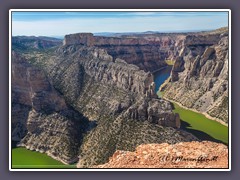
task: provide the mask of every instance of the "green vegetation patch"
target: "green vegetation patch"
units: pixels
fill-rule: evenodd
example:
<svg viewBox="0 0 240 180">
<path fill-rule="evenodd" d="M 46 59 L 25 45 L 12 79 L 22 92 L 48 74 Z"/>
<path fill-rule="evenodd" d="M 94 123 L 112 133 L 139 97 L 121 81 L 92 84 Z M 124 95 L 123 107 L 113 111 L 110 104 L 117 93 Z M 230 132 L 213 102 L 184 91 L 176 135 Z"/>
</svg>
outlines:
<svg viewBox="0 0 240 180">
<path fill-rule="evenodd" d="M 165 60 L 166 63 L 171 66 L 175 64 L 173 63 L 176 61 L 172 60 Z"/>
<path fill-rule="evenodd" d="M 182 121 L 182 124 L 183 128 L 190 132 L 200 139 L 205 140 L 210 140 L 218 142 L 223 142 L 224 144 L 228 144 L 228 127 L 227 127 L 216 121 L 208 119 L 202 114 L 189 110 L 185 109 L 181 107 L 175 103 L 173 103 L 175 109 L 173 110 L 174 112 L 179 114 Z"/>
<path fill-rule="evenodd" d="M 165 91 L 159 91 L 161 90 L 157 91 L 157 95 L 160 99 L 161 98 L 164 96 Z"/>
<path fill-rule="evenodd" d="M 22 148 L 16 148 L 12 149 L 12 168 L 76 168 L 76 165 L 66 165 L 50 157 L 45 154 L 40 153 L 35 151 L 27 150 L 26 148 Z"/>
</svg>

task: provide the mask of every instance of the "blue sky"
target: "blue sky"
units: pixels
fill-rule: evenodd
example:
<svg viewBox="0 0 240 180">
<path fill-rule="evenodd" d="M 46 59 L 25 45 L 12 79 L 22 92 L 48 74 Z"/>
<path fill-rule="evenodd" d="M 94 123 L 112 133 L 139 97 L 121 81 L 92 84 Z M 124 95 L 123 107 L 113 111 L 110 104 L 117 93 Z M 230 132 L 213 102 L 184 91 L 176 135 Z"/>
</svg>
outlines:
<svg viewBox="0 0 240 180">
<path fill-rule="evenodd" d="M 51 36 L 61 36 L 67 34 L 82 32 L 90 32 L 94 33 L 101 32 L 141 32 L 148 31 L 171 32 L 206 30 L 210 30 L 226 26 L 228 25 L 228 12 L 138 12 L 133 12 L 12 12 L 12 33 L 14 36 L 19 35 Z"/>
</svg>

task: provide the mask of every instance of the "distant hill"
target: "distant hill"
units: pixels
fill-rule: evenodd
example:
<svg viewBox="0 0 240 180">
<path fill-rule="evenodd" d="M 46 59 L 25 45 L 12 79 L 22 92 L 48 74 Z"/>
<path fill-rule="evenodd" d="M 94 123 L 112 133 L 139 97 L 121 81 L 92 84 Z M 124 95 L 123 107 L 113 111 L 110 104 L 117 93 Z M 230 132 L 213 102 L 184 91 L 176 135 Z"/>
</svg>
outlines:
<svg viewBox="0 0 240 180">
<path fill-rule="evenodd" d="M 34 36 L 13 36 L 12 39 L 12 49 L 15 50 L 32 50 L 30 49 L 40 50 L 47 49 L 56 46 L 61 45 L 62 41 L 62 40 L 56 38 L 41 36 L 38 37 Z"/>
<path fill-rule="evenodd" d="M 119 33 L 113 32 L 103 32 L 93 33 L 95 37 L 96 36 L 114 37 L 123 37 L 136 36 L 149 35 L 153 34 L 155 35 L 160 34 L 158 35 L 165 34 L 180 34 L 203 33 L 218 33 L 223 32 L 228 30 L 228 27 L 222 27 L 222 28 L 211 30 L 181 30 L 163 31 L 154 31 L 136 32 L 123 32 Z"/>
</svg>

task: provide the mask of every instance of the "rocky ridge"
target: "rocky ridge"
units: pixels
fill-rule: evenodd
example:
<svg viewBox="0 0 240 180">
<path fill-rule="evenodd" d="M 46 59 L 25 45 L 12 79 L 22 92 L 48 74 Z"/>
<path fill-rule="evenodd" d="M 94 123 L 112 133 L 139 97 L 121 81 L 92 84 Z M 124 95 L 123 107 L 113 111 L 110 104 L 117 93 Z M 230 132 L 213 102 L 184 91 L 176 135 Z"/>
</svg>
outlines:
<svg viewBox="0 0 240 180">
<path fill-rule="evenodd" d="M 66 96 L 67 100 L 77 109 L 82 112 L 87 113 L 91 112 L 91 116 L 98 115 L 106 109 L 111 109 L 105 114 L 109 115 L 114 114 L 128 116 L 135 119 L 141 119 L 138 115 L 142 112 L 147 112 L 141 114 L 143 120 L 149 119 L 150 122 L 155 116 L 160 118 L 160 114 L 167 116 L 172 117 L 173 123 L 168 126 L 175 127 L 179 127 L 179 118 L 171 113 L 171 106 L 169 102 L 155 98 L 153 76 L 151 73 L 147 73 L 141 70 L 136 65 L 129 65 L 124 61 L 118 58 L 114 63 L 111 56 L 104 50 L 98 48 L 75 45 L 71 46 L 64 46 L 57 49 L 55 53 L 56 57 L 51 58 L 51 60 L 46 61 L 47 64 L 52 63 L 54 68 L 51 68 L 48 64 L 50 78 L 57 89 Z M 70 76 L 72 83 L 67 85 L 67 84 Z M 92 87 L 94 90 L 94 94 L 90 94 Z M 84 103 L 86 98 L 88 96 L 88 102 Z M 102 105 L 97 104 L 95 103 L 101 101 Z M 112 94 L 116 90 L 117 96 Z M 58 57 L 62 60 L 60 64 Z M 159 120 L 158 124 L 163 125 Z M 62 72 L 64 72 L 64 77 L 62 77 Z M 104 93 L 109 95 L 105 97 Z M 162 120 L 166 119 L 164 116 Z"/>
<path fill-rule="evenodd" d="M 187 36 L 184 42 L 185 46 L 184 46 L 174 64 L 171 75 L 171 81 L 165 86 L 164 95 L 165 98 L 181 103 L 185 107 L 194 109 L 209 116 L 214 119 L 220 120 L 224 123 L 228 123 L 228 29 L 224 29 L 221 31 L 217 31 L 214 33 L 207 33 Z"/>
<path fill-rule="evenodd" d="M 75 111 L 67 105 L 63 97 L 57 92 L 41 69 L 31 64 L 23 57 L 15 52 L 12 52 L 12 59 L 12 116 L 11 120 L 12 124 L 12 141 L 17 141 L 19 146 L 23 146 L 29 149 L 47 153 L 53 157 L 65 163 L 71 163 L 77 160 L 78 151 L 82 138 L 82 134 L 88 123 L 81 114 Z"/>
<path fill-rule="evenodd" d="M 182 34 L 164 34 L 156 35 L 158 34 L 153 34 L 142 36 L 133 36 L 127 37 L 129 36 L 114 37 L 94 36 L 90 33 L 78 33 L 76 34 L 66 35 L 64 39 L 64 45 L 71 45 L 75 44 L 84 45 L 91 47 L 94 46 L 106 50 L 108 54 L 112 56 L 114 60 L 118 58 L 123 59 L 129 64 L 135 64 L 141 69 L 152 72 L 161 68 L 167 65 L 164 60 L 169 59 L 174 59 L 177 57 L 180 50 L 182 46 L 182 42 L 186 35 Z"/>
<path fill-rule="evenodd" d="M 138 146 L 134 152 L 124 151 L 117 150 L 109 160 L 109 162 L 103 165 L 93 166 L 93 168 L 228 168 L 228 149 L 225 145 L 208 141 L 198 142 L 192 141 L 194 142 L 183 142 L 171 145 L 166 143 L 160 144 L 146 144 Z"/>
<path fill-rule="evenodd" d="M 59 39 L 47 37 L 42 36 L 38 37 L 32 36 L 16 36 L 12 37 L 12 49 L 14 49 L 16 51 L 20 51 L 22 52 L 26 50 L 45 50 L 50 48 L 53 47 L 61 45 L 62 41 Z"/>
</svg>

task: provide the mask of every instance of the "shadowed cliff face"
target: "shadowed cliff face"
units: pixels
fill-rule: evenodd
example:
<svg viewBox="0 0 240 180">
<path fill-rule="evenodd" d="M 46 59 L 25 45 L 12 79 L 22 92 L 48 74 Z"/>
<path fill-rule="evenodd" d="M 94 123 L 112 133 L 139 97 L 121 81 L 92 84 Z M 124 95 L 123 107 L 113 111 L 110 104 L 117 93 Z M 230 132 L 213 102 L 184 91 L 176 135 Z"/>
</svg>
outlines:
<svg viewBox="0 0 240 180">
<path fill-rule="evenodd" d="M 54 88 L 50 83 L 43 71 L 39 68 L 31 64 L 24 58 L 14 52 L 12 54 L 12 70 L 11 74 L 12 80 L 12 102 L 16 102 L 28 106 L 30 106 L 37 111 L 41 111 L 46 113 L 50 113 L 54 111 L 58 111 L 63 110 L 67 108 L 65 101 Z"/>
<path fill-rule="evenodd" d="M 213 34 L 206 34 L 208 33 L 197 35 L 187 36 L 184 42 L 185 45 L 175 63 L 172 70 L 171 81 L 165 89 L 164 97 L 174 100 L 187 107 L 192 108 L 205 113 L 226 123 L 228 123 L 228 34 L 226 29 L 225 31 Z"/>
<path fill-rule="evenodd" d="M 79 113 L 75 111 L 67 105 L 63 97 L 57 92 L 41 69 L 27 62 L 29 61 L 13 51 L 12 56 L 12 116 L 11 120 L 12 126 L 12 141 L 20 141 L 19 146 L 24 146 L 29 149 L 47 153 L 53 157 L 61 160 L 66 163 L 71 163 L 77 160 L 79 146 L 82 140 L 82 134 L 88 123 L 86 119 Z"/>
</svg>

